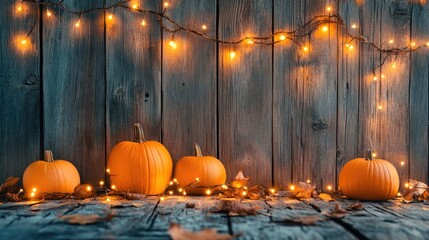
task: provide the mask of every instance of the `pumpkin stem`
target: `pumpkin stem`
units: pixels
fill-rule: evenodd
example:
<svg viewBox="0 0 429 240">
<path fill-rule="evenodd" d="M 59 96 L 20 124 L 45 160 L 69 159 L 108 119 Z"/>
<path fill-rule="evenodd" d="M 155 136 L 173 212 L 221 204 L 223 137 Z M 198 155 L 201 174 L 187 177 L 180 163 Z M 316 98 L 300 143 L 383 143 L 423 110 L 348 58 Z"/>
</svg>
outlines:
<svg viewBox="0 0 429 240">
<path fill-rule="evenodd" d="M 135 123 L 134 126 L 134 142 L 140 143 L 145 142 L 146 142 L 144 135 L 144 133 L 143 129 L 139 123 Z"/>
<path fill-rule="evenodd" d="M 364 159 L 369 160 L 373 160 L 372 155 L 373 150 L 371 149 L 367 149 L 366 158 Z"/>
<path fill-rule="evenodd" d="M 194 142 L 195 152 L 197 157 L 203 157 L 201 149 L 199 145 L 195 143 Z"/>
<path fill-rule="evenodd" d="M 44 160 L 48 162 L 52 162 L 54 161 L 53 154 L 51 150 L 45 150 L 45 155 Z"/>
</svg>

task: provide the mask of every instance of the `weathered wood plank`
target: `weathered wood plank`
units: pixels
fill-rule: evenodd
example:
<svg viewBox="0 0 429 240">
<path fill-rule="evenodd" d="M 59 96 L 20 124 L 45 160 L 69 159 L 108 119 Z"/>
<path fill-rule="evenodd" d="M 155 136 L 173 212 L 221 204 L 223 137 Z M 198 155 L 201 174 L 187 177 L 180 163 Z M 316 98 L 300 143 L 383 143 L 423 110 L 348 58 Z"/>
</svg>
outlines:
<svg viewBox="0 0 429 240">
<path fill-rule="evenodd" d="M 23 172 L 29 163 L 39 158 L 40 153 L 41 119 L 41 106 L 40 102 L 41 96 L 40 62 L 39 17 L 37 13 L 37 7 L 29 3 L 22 3 L 22 11 L 17 10 L 21 2 L 12 0 L 0 1 L 0 122 L 0 182 L 2 182 L 10 176 L 22 176 Z M 27 44 L 22 43 L 36 18 L 36 25 L 32 33 L 27 39 Z"/>
<path fill-rule="evenodd" d="M 164 31 L 162 80 L 163 92 L 163 131 L 163 143 L 170 151 L 175 162 L 184 156 L 194 155 L 193 143 L 198 143 L 202 148 L 204 155 L 217 156 L 217 68 L 217 44 L 185 32 L 181 32 L 174 34 Z M 171 10 L 167 8 L 167 13 L 180 24 L 204 32 L 202 28 L 203 23 L 207 28 L 206 34 L 210 36 L 216 36 L 216 1 L 209 0 L 195 1 L 181 0 L 172 2 Z M 169 45 L 171 39 L 177 44 L 176 49 Z"/>
<path fill-rule="evenodd" d="M 429 118 L 429 105 L 428 101 L 429 88 L 428 84 L 429 80 L 429 55 L 427 51 L 419 51 L 411 54 L 410 67 L 410 72 L 409 101 L 410 106 L 409 119 L 409 164 L 410 178 L 425 182 L 428 182 L 429 160 L 428 130 Z M 419 45 L 424 44 L 424 40 L 428 41 L 429 31 L 429 4 L 422 5 L 413 4 L 411 15 L 411 40 L 416 42 Z"/>
<path fill-rule="evenodd" d="M 109 20 L 108 16 L 113 12 L 106 12 L 106 85 L 107 89 L 106 96 L 106 151 L 108 155 L 114 145 L 121 141 L 128 140 L 133 140 L 133 124 L 138 122 L 144 127 L 146 140 L 161 140 L 161 29 L 155 17 L 149 14 L 144 16 L 118 8 L 113 15 L 113 19 Z M 141 9 L 159 10 L 161 1 L 134 1 L 130 4 L 138 3 Z M 110 5 L 118 1 L 110 0 L 105 4 Z M 144 20 L 145 26 L 141 25 Z"/>
<path fill-rule="evenodd" d="M 244 43 L 234 46 L 219 44 L 219 87 L 218 91 L 219 113 L 219 157 L 226 165 L 228 179 L 233 178 L 239 170 L 243 170 L 246 176 L 250 176 L 253 182 L 268 186 L 272 185 L 272 61 L 272 48 L 268 46 L 258 46 Z M 220 0 L 219 5 L 219 23 L 218 30 L 220 39 L 233 40 L 249 36 L 270 35 L 272 30 L 272 2 L 259 0 L 255 1 L 244 0 Z M 230 57 L 230 51 L 235 51 L 235 58 Z"/>
<path fill-rule="evenodd" d="M 358 157 L 358 136 L 360 120 L 359 117 L 359 83 L 360 78 L 359 73 L 359 58 L 360 46 L 358 42 L 354 41 L 350 42 L 350 39 L 343 29 L 338 29 L 338 52 L 339 56 L 338 63 L 338 107 L 337 146 L 337 160 L 336 164 L 338 176 L 345 163 L 354 158 Z M 353 34 L 358 35 L 360 31 L 359 24 L 359 15 L 358 6 L 354 0 L 347 1 L 339 1 L 339 7 L 338 12 L 344 19 L 344 23 L 347 28 L 353 32 Z M 351 27 L 354 23 L 358 28 L 353 30 Z"/>
<path fill-rule="evenodd" d="M 336 160 L 337 93 L 337 31 L 335 26 L 331 25 L 326 33 L 320 28 L 304 39 L 297 39 L 302 45 L 308 47 L 308 52 L 302 50 L 294 44 L 286 43 L 284 47 L 274 51 L 275 58 L 274 62 L 275 76 L 274 99 L 276 110 L 274 131 L 275 147 L 274 164 L 276 185 L 284 183 L 302 181 L 310 179 L 319 186 L 330 184 L 335 184 Z M 327 6 L 324 1 L 276 1 L 274 9 L 275 19 L 275 26 L 289 30 L 301 25 L 316 15 L 329 14 L 324 10 Z M 291 168 L 293 172 L 287 177 Z"/>
<path fill-rule="evenodd" d="M 66 159 L 71 161 L 77 168 L 81 176 L 81 181 L 95 183 L 104 177 L 105 153 L 105 89 L 104 12 L 94 12 L 83 15 L 80 19 L 80 26 L 76 28 L 75 24 L 78 20 L 77 16 L 58 9 L 52 9 L 53 16 L 44 21 L 43 42 L 43 70 L 44 82 L 43 87 L 44 99 L 43 103 L 44 113 L 44 145 L 46 149 L 52 150 L 56 159 Z M 63 5 L 73 9 L 85 9 L 98 6 L 103 2 L 87 1 L 72 1 L 66 0 Z"/>
</svg>

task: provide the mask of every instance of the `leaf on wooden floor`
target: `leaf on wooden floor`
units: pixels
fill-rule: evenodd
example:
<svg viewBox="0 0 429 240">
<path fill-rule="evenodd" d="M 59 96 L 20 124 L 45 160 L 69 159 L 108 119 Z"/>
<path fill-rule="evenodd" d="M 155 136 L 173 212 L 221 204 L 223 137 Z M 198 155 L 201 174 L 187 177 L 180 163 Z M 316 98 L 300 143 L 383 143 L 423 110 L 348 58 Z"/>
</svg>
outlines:
<svg viewBox="0 0 429 240">
<path fill-rule="evenodd" d="M 191 209 L 195 208 L 195 203 L 186 203 L 185 208 L 190 208 Z"/>
<path fill-rule="evenodd" d="M 329 210 L 324 210 L 321 212 L 322 214 L 331 218 L 335 218 L 340 219 L 338 218 L 343 218 L 347 215 L 348 211 L 347 210 L 342 208 L 339 204 L 336 204 L 333 211 Z"/>
<path fill-rule="evenodd" d="M 6 199 L 10 202 L 18 202 L 23 200 L 20 195 L 20 193 L 6 193 Z"/>
<path fill-rule="evenodd" d="M 298 216 L 293 218 L 287 219 L 282 220 L 287 223 L 292 223 L 304 225 L 315 225 L 317 222 L 324 221 L 327 219 L 320 215 L 307 215 L 305 216 Z"/>
<path fill-rule="evenodd" d="M 239 236 L 240 235 L 219 234 L 216 229 L 204 229 L 200 231 L 194 232 L 183 229 L 180 224 L 171 223 L 169 229 L 168 228 L 168 233 L 173 240 L 206 240 L 210 239 L 217 240 L 226 240 L 233 239 Z"/>
<path fill-rule="evenodd" d="M 88 188 L 89 186 L 91 190 L 92 188 L 93 187 L 89 184 L 79 184 L 79 185 L 75 187 L 73 194 L 72 192 L 72 197 L 76 199 L 85 199 L 94 196 L 94 192 L 92 190 L 88 191 Z"/>
<path fill-rule="evenodd" d="M 428 190 L 428 185 L 422 182 L 417 181 L 412 179 L 410 179 L 409 182 L 409 189 L 404 193 L 403 198 L 404 202 L 407 203 L 414 201 L 420 201 L 429 200 L 427 197 L 428 197 L 428 193 L 424 193 Z"/>
<path fill-rule="evenodd" d="M 359 211 L 363 210 L 364 207 L 362 203 L 352 203 L 348 206 L 347 210 L 352 211 Z"/>
<path fill-rule="evenodd" d="M 249 177 L 244 177 L 244 175 L 242 171 L 239 171 L 234 180 L 232 181 L 231 182 L 231 186 L 235 188 L 239 188 L 243 187 L 247 185 L 250 179 Z"/>
<path fill-rule="evenodd" d="M 59 216 L 59 219 L 63 220 L 69 224 L 80 225 L 84 225 L 95 224 L 97 223 L 110 221 L 113 218 L 113 214 L 109 212 L 106 216 L 101 216 L 96 214 L 84 215 L 80 214 L 68 215 Z"/>
<path fill-rule="evenodd" d="M 220 201 L 219 201 L 218 205 L 214 207 L 211 211 L 212 212 L 226 212 L 231 216 L 241 216 L 256 215 L 260 209 L 253 207 L 243 205 L 240 201 L 230 200 L 222 200 Z"/>
<path fill-rule="evenodd" d="M 309 198 L 313 196 L 317 196 L 317 192 L 315 191 L 316 185 L 312 185 L 308 183 L 304 182 L 299 182 L 298 186 L 295 187 L 293 198 L 294 197 L 299 199 L 304 198 Z"/>
<path fill-rule="evenodd" d="M 318 197 L 326 202 L 335 201 L 330 194 L 324 193 L 320 193 Z"/>
<path fill-rule="evenodd" d="M 5 182 L 0 186 L 0 195 L 3 194 L 7 193 L 11 193 L 12 190 L 18 182 L 20 178 L 11 176 L 13 177 L 11 177 L 7 178 Z"/>
</svg>

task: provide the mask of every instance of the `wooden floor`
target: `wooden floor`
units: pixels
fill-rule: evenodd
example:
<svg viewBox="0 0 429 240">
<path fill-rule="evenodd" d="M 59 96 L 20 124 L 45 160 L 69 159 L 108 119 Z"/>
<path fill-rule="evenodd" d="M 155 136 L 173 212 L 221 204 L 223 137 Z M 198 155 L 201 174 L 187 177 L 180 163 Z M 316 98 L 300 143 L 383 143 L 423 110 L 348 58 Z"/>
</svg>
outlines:
<svg viewBox="0 0 429 240">
<path fill-rule="evenodd" d="M 376 203 L 368 202 L 363 203 L 364 209 L 360 211 L 350 211 L 343 219 L 336 219 L 328 218 L 313 225 L 303 225 L 284 220 L 303 216 L 314 215 L 322 216 L 321 212 L 325 210 L 332 210 L 338 202 L 344 208 L 354 201 L 342 200 L 328 203 L 315 199 L 299 201 L 295 199 L 285 198 L 277 198 L 271 201 L 246 200 L 242 203 L 259 209 L 259 214 L 252 216 L 230 216 L 226 213 L 212 213 L 221 200 L 213 197 L 168 197 L 163 201 L 159 201 L 157 197 L 150 197 L 142 200 L 127 201 L 123 200 L 113 200 L 108 203 L 91 200 L 64 200 L 46 201 L 41 204 L 18 206 L 12 203 L 0 204 L 0 239 L 136 239 L 169 239 L 168 230 L 170 223 L 178 223 L 185 229 L 196 231 L 206 228 L 216 228 L 219 233 L 232 234 L 242 233 L 240 239 L 392 239 L 429 239 L 429 206 L 422 203 L 399 204 L 392 201 Z M 96 214 L 103 217 L 109 213 L 114 215 L 111 220 L 89 225 L 71 225 L 59 217 L 77 214 Z M 194 203 L 195 207 L 190 207 L 188 203 Z"/>
</svg>

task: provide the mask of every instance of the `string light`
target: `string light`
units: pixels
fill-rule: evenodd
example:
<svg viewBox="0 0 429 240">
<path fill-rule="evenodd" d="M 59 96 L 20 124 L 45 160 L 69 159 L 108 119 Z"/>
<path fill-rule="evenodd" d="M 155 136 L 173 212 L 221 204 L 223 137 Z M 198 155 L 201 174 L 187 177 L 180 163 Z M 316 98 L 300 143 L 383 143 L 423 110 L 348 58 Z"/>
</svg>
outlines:
<svg viewBox="0 0 429 240">
<path fill-rule="evenodd" d="M 184 189 L 180 188 L 179 187 L 178 192 L 182 192 L 183 190 Z"/>
<path fill-rule="evenodd" d="M 164 6 L 165 8 L 169 7 L 169 3 L 168 2 L 164 2 Z"/>
<path fill-rule="evenodd" d="M 302 48 L 304 52 L 308 52 L 309 50 L 309 48 L 305 46 Z"/>
<path fill-rule="evenodd" d="M 228 189 L 228 186 L 224 184 L 222 186 L 223 189 Z"/>
<path fill-rule="evenodd" d="M 357 27 L 357 25 L 356 24 L 352 24 L 351 27 L 352 29 L 356 29 Z"/>
<path fill-rule="evenodd" d="M 380 103 L 377 107 L 377 109 L 382 110 L 383 108 L 383 107 Z"/>
<path fill-rule="evenodd" d="M 34 187 L 33 189 L 32 187 L 32 192 L 36 192 L 37 190 L 38 189 Z"/>
<path fill-rule="evenodd" d="M 331 191 L 332 190 L 332 186 L 330 185 L 328 185 L 327 188 L 328 191 Z"/>
<path fill-rule="evenodd" d="M 133 4 L 132 7 L 135 11 L 136 10 L 138 9 L 138 5 L 137 4 Z"/>
<path fill-rule="evenodd" d="M 19 194 L 23 192 L 24 190 L 21 188 L 18 193 Z"/>
<path fill-rule="evenodd" d="M 402 196 L 402 195 L 399 191 L 397 194 L 398 197 Z"/>
<path fill-rule="evenodd" d="M 52 14 L 48 8 L 46 11 L 46 15 L 49 17 L 53 16 L 52 15 Z"/>
<path fill-rule="evenodd" d="M 116 190 L 116 186 L 115 185 L 111 185 L 111 189 L 114 190 Z"/>
<path fill-rule="evenodd" d="M 286 40 L 286 36 L 284 35 L 280 35 L 280 38 L 279 36 L 280 41 L 282 41 Z"/>
<path fill-rule="evenodd" d="M 173 191 L 169 191 L 169 194 L 172 195 L 173 193 Z"/>
<path fill-rule="evenodd" d="M 79 20 L 75 23 L 75 27 L 80 27 L 80 20 Z"/>
<path fill-rule="evenodd" d="M 110 169 L 106 169 L 106 173 L 110 174 Z"/>
<path fill-rule="evenodd" d="M 198 176 L 195 180 L 197 181 L 195 182 L 199 182 L 200 180 Z"/>
<path fill-rule="evenodd" d="M 18 8 L 17 6 L 17 11 L 20 12 L 23 10 L 22 3 L 19 3 Z"/>
<path fill-rule="evenodd" d="M 170 180 L 169 185 L 173 185 L 174 184 L 172 180 L 171 182 Z"/>
<path fill-rule="evenodd" d="M 429 47 L 429 42 L 427 42 L 426 45 L 427 46 Z"/>
<path fill-rule="evenodd" d="M 328 30 L 328 25 L 327 27 L 326 25 L 322 27 L 322 31 L 327 32 Z"/>
<path fill-rule="evenodd" d="M 332 10 L 332 9 L 329 5 L 326 9 L 326 11 L 331 12 Z"/>
<path fill-rule="evenodd" d="M 209 189 L 206 190 L 206 195 L 210 195 L 211 194 L 211 190 Z"/>
<path fill-rule="evenodd" d="M 178 181 L 175 177 L 173 180 L 173 182 L 178 183 Z"/>
<path fill-rule="evenodd" d="M 172 39 L 169 43 L 170 46 L 174 49 L 178 48 L 177 47 L 177 45 Z"/>
<path fill-rule="evenodd" d="M 92 187 L 91 186 L 87 186 L 86 189 L 88 192 L 92 191 Z"/>
<path fill-rule="evenodd" d="M 374 152 L 370 155 L 374 158 L 377 157 L 377 153 L 375 152 Z"/>
<path fill-rule="evenodd" d="M 206 25 L 202 25 L 202 29 L 205 30 L 207 30 L 207 26 Z"/>
<path fill-rule="evenodd" d="M 146 26 L 146 21 L 144 20 L 142 20 L 141 24 L 142 26 Z"/>
<path fill-rule="evenodd" d="M 383 74 L 381 74 L 381 78 L 384 79 L 385 77 L 385 75 Z"/>
<path fill-rule="evenodd" d="M 373 81 L 377 81 L 378 80 L 377 76 L 374 76 L 373 79 Z"/>
<path fill-rule="evenodd" d="M 187 195 L 186 191 L 183 191 L 183 195 Z"/>
<path fill-rule="evenodd" d="M 273 194 L 277 191 L 273 188 L 270 188 L 269 191 Z"/>
<path fill-rule="evenodd" d="M 229 53 L 229 55 L 230 59 L 234 59 L 236 57 L 236 53 L 233 51 Z"/>
<path fill-rule="evenodd" d="M 411 44 L 411 47 L 415 47 L 416 45 L 415 41 L 414 43 L 413 41 Z"/>
<path fill-rule="evenodd" d="M 395 69 L 397 66 L 395 61 L 392 65 L 393 66 L 391 67 Z"/>
<path fill-rule="evenodd" d="M 165 199 L 165 197 L 161 196 L 160 199 L 160 201 L 164 201 Z"/>
<path fill-rule="evenodd" d="M 33 197 L 35 196 L 35 192 L 31 192 L 30 196 Z"/>
<path fill-rule="evenodd" d="M 388 42 L 389 44 L 393 44 L 394 42 L 393 38 L 392 40 L 391 38 Z"/>
<path fill-rule="evenodd" d="M 101 187 L 102 186 L 104 185 L 104 181 L 100 181 L 99 183 Z"/>
<path fill-rule="evenodd" d="M 25 39 L 21 40 L 21 44 L 25 45 L 26 43 L 27 45 L 27 41 L 28 40 Z"/>
<path fill-rule="evenodd" d="M 310 179 L 307 179 L 306 183 L 307 181 L 307 184 L 309 184 L 311 183 Z"/>
<path fill-rule="evenodd" d="M 290 188 L 291 191 L 294 191 L 295 190 L 295 186 L 293 185 L 291 185 Z"/>
<path fill-rule="evenodd" d="M 107 202 L 110 202 L 111 200 L 108 196 L 106 199 Z"/>
<path fill-rule="evenodd" d="M 247 192 L 246 191 L 242 191 L 242 195 L 245 196 L 247 195 Z"/>
<path fill-rule="evenodd" d="M 405 183 L 404 187 L 405 185 L 405 188 L 409 188 L 410 184 L 409 186 L 409 183 Z"/>
<path fill-rule="evenodd" d="M 109 14 L 108 18 L 110 21 L 113 20 L 113 14 Z"/>
<path fill-rule="evenodd" d="M 247 40 L 247 44 L 254 44 L 253 40 L 249 39 Z"/>
<path fill-rule="evenodd" d="M 405 162 L 403 161 L 400 162 L 401 167 L 403 167 L 405 164 Z"/>
</svg>

